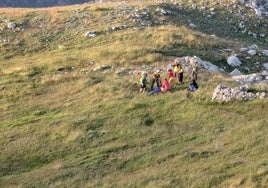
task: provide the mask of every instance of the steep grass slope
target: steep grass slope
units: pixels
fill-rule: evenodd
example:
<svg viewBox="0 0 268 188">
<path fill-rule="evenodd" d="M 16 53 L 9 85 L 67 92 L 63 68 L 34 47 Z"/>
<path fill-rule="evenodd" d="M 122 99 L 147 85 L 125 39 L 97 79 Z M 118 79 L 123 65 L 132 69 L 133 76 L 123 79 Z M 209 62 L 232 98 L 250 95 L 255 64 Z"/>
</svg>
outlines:
<svg viewBox="0 0 268 188">
<path fill-rule="evenodd" d="M 199 79 L 200 89 L 193 94 L 186 90 L 189 80 L 187 73 L 184 85 L 174 87 L 172 93 L 149 96 L 137 93 L 138 86 L 136 76 L 118 75 L 114 72 L 91 71 L 96 66 L 106 64 L 117 68 L 134 66 L 140 68 L 145 65 L 155 67 L 172 62 L 175 56 L 195 55 L 219 65 L 227 70 L 231 68 L 224 64 L 227 53 L 221 50 L 227 48 L 238 49 L 244 45 L 251 44 L 253 39 L 244 35 L 237 34 L 229 35 L 231 31 L 214 38 L 209 33 L 189 28 L 186 17 L 190 17 L 192 22 L 198 13 L 195 9 L 191 10 L 185 2 L 179 15 L 168 18 L 162 16 L 148 17 L 142 22 L 154 24 L 149 27 L 141 27 L 139 22 L 134 22 L 126 16 L 117 17 L 123 11 L 121 4 L 98 4 L 48 9 L 3 9 L 0 16 L 2 20 L 7 19 L 16 23 L 18 27 L 12 30 L 6 28 L 0 32 L 10 41 L 1 44 L 0 75 L 0 187 L 233 187 L 268 187 L 268 160 L 267 129 L 268 100 L 240 101 L 225 103 L 216 103 L 211 101 L 212 90 L 220 83 L 235 85 L 227 80 L 225 75 L 202 72 Z M 147 9 L 151 11 L 160 6 L 174 8 L 172 4 L 147 3 L 130 5 L 142 12 Z M 91 30 L 97 31 L 99 37 L 91 38 L 84 37 L 84 33 Z M 106 27 L 127 25 L 126 29 L 111 30 Z M 266 47 L 261 42 L 255 41 L 260 46 Z M 258 69 L 251 66 L 251 70 Z"/>
</svg>

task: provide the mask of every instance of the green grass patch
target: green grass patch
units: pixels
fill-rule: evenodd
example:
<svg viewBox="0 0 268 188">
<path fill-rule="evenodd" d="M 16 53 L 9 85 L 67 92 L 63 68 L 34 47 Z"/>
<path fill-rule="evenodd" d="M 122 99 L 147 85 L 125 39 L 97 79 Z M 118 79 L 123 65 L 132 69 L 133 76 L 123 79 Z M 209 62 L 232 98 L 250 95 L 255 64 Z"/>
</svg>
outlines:
<svg viewBox="0 0 268 188">
<path fill-rule="evenodd" d="M 237 85 L 226 79 L 226 75 L 201 72 L 198 81 L 200 88 L 195 92 L 187 91 L 189 75 L 185 74 L 185 83 L 179 86 L 174 86 L 171 93 L 160 93 L 150 96 L 145 93 L 138 93 L 139 85 L 135 75 L 130 75 L 127 71 L 166 66 L 177 57 L 195 55 L 223 68 L 227 71 L 231 71 L 232 67 L 226 65 L 226 59 L 229 54 L 222 49 L 230 48 L 234 51 L 253 42 L 262 47 L 266 45 L 245 34 L 234 32 L 235 23 L 245 16 L 233 14 L 218 4 L 214 7 L 215 13 L 211 18 L 207 17 L 212 6 L 211 1 L 180 1 L 176 4 L 170 2 L 158 4 L 152 1 L 146 1 L 141 4 L 133 1 L 127 5 L 114 3 L 92 4 L 70 7 L 49 8 L 45 10 L 2 10 L 0 19 L 4 20 L 8 18 L 18 23 L 18 28 L 14 30 L 7 29 L 4 22 L 0 22 L 0 34 L 9 38 L 10 43 L 1 43 L 0 62 L 0 187 L 186 187 L 267 187 L 267 130 L 268 105 L 267 100 L 239 101 L 219 103 L 211 101 L 213 90 L 219 84 Z M 266 33 L 264 19 L 254 25 L 255 18 L 251 17 L 246 23 L 252 29 L 259 27 L 261 32 Z M 261 68 L 252 66 L 250 61 L 240 54 L 239 56 L 250 70 L 241 67 L 241 72 L 257 71 Z M 95 29 L 99 36 L 93 38 L 85 37 L 84 33 Z M 105 27 L 128 25 L 122 29 L 111 31 Z M 109 66 L 107 70 L 92 71 L 96 66 Z M 160 7 L 171 12 L 167 16 L 156 10 Z M 117 75 L 115 71 L 120 68 L 127 68 L 123 75 Z M 264 57 L 252 57 L 252 61 L 265 61 Z M 198 26 L 194 29 L 189 27 L 189 20 Z M 263 88 L 251 88 L 252 92 L 263 91 Z M 194 7 L 209 6 L 204 11 Z M 16 43 L 18 37 L 22 42 Z M 153 25 L 146 26 L 147 22 Z M 147 16 L 142 12 L 148 12 Z"/>
</svg>

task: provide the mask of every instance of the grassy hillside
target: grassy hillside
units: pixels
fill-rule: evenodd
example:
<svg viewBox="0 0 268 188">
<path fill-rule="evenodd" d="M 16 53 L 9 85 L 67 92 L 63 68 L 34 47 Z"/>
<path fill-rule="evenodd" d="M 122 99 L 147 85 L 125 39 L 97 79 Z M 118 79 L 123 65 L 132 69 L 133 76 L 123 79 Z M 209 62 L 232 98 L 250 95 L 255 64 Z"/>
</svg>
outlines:
<svg viewBox="0 0 268 188">
<path fill-rule="evenodd" d="M 189 75 L 185 74 L 185 84 L 174 87 L 171 93 L 150 96 L 137 93 L 138 87 L 136 76 L 127 74 L 117 75 L 116 70 L 129 67 L 142 70 L 144 66 L 159 67 L 167 65 L 178 56 L 194 55 L 220 66 L 227 71 L 232 69 L 225 64 L 229 52 L 223 50 L 228 48 L 238 53 L 240 47 L 255 43 L 262 48 L 268 48 L 265 39 L 259 40 L 243 34 L 233 32 L 232 27 L 223 18 L 225 14 L 233 19 L 241 19 L 230 13 L 224 6 L 215 5 L 221 14 L 217 13 L 212 22 L 201 21 L 201 13 L 186 2 L 180 2 L 179 6 L 170 3 L 160 4 L 150 1 L 140 4 L 131 1 L 126 4 L 111 3 L 41 9 L 1 9 L 1 41 L 4 37 L 8 42 L 1 42 L 0 76 L 0 187 L 268 187 L 268 154 L 267 129 L 268 105 L 267 100 L 237 101 L 226 103 L 211 102 L 213 90 L 220 83 L 236 85 L 226 79 L 226 75 L 201 72 L 199 80 L 200 89 L 193 93 L 188 92 Z M 143 26 L 128 16 L 134 12 L 138 14 L 148 11 L 141 22 L 153 25 Z M 114 66 L 113 71 L 91 71 L 96 67 L 103 65 Z M 168 16 L 161 15 L 155 8 L 162 7 L 174 13 Z M 85 32 L 95 30 L 99 36 L 94 38 L 84 37 Z M 5 19 L 17 23 L 16 29 L 7 29 Z M 260 32 L 266 32 L 264 19 L 257 26 Z M 199 24 L 198 28 L 189 28 L 188 19 Z M 250 71 L 259 71 L 260 67 L 249 66 Z M 260 63 L 266 63 L 264 57 L 256 57 Z M 106 29 L 114 27 L 127 26 L 122 29 Z M 196 1 L 198 7 L 206 2 Z"/>
</svg>

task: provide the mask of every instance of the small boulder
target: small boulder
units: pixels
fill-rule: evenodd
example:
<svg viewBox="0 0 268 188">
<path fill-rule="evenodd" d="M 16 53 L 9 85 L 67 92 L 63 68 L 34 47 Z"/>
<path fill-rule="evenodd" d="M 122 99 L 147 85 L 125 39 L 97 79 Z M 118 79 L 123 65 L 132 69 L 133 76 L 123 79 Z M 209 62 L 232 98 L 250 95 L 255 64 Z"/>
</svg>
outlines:
<svg viewBox="0 0 268 188">
<path fill-rule="evenodd" d="M 231 73 L 228 73 L 232 76 L 238 76 L 243 75 L 238 69 L 234 69 Z"/>
<path fill-rule="evenodd" d="M 16 24 L 13 22 L 9 22 L 7 25 L 7 26 L 9 29 L 13 29 L 16 28 Z"/>
<path fill-rule="evenodd" d="M 229 65 L 234 67 L 241 66 L 242 63 L 237 56 L 233 55 L 231 56 L 229 56 L 227 60 L 227 62 Z"/>
<path fill-rule="evenodd" d="M 86 37 L 90 37 L 94 38 L 98 36 L 96 31 L 89 31 L 85 33 L 84 36 Z"/>
<path fill-rule="evenodd" d="M 268 56 L 268 50 L 263 50 L 262 53 L 264 56 Z"/>
<path fill-rule="evenodd" d="M 249 50 L 247 53 L 252 56 L 256 55 L 257 54 L 256 50 Z"/>
<path fill-rule="evenodd" d="M 243 47 L 245 48 L 240 48 L 239 52 L 240 50 L 240 52 L 244 52 L 248 50 L 248 48 Z"/>
<path fill-rule="evenodd" d="M 265 70 L 268 71 L 268 63 L 266 63 L 263 65 Z"/>
<path fill-rule="evenodd" d="M 99 71 L 111 70 L 114 68 L 112 66 L 104 65 L 100 66 L 98 66 L 93 69 L 94 72 Z"/>
</svg>

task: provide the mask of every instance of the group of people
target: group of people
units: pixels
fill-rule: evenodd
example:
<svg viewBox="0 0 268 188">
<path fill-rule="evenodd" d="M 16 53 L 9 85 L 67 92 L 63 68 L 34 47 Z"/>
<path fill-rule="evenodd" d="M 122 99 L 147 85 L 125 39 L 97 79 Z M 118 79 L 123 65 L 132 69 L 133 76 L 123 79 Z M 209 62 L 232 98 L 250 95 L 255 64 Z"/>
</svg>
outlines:
<svg viewBox="0 0 268 188">
<path fill-rule="evenodd" d="M 161 79 L 160 70 L 156 70 L 153 74 L 151 79 L 150 90 L 148 93 L 150 95 L 160 92 L 165 93 L 171 91 L 171 83 L 175 81 L 179 85 L 183 83 L 183 72 L 184 72 L 181 64 L 176 58 L 174 62 L 174 63 L 169 65 L 167 68 L 167 77 L 165 77 L 162 81 Z M 197 90 L 198 88 L 198 84 L 196 83 L 198 70 L 198 63 L 196 62 L 192 64 L 191 82 L 188 89 L 188 90 L 193 91 Z M 140 84 L 140 88 L 139 92 L 141 93 L 147 91 L 147 76 L 148 76 L 146 72 L 142 72 L 141 76 L 139 79 Z"/>
</svg>

